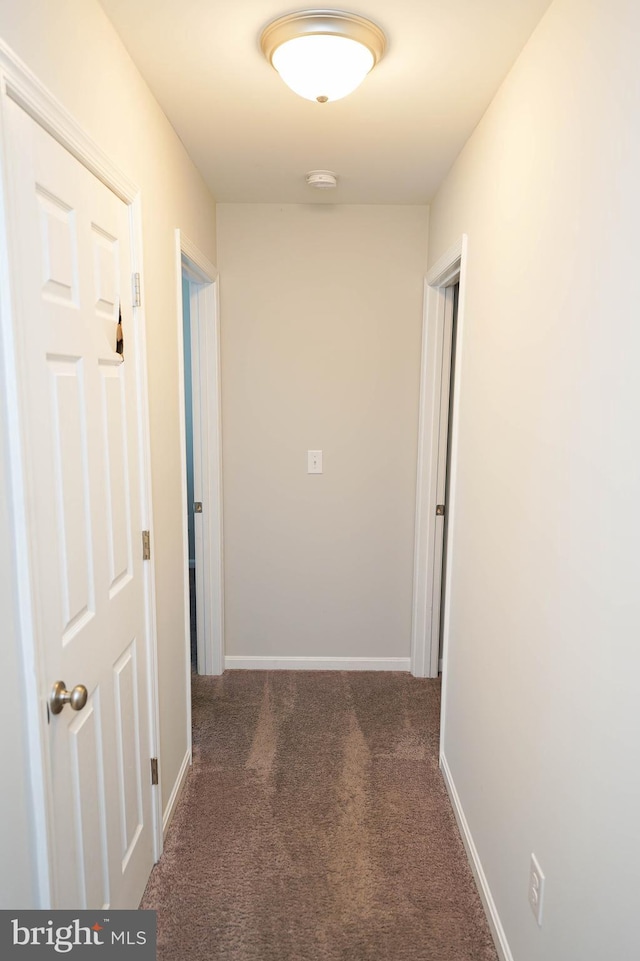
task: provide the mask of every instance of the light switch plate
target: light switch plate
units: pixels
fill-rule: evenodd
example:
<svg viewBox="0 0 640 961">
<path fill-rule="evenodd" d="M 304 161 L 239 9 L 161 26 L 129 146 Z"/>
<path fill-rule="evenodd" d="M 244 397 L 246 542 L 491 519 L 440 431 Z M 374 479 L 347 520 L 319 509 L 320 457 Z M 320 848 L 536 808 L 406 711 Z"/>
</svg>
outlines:
<svg viewBox="0 0 640 961">
<path fill-rule="evenodd" d="M 319 474 L 323 473 L 322 458 L 322 450 L 308 450 L 308 460 L 307 473 L 312 474 Z"/>
</svg>

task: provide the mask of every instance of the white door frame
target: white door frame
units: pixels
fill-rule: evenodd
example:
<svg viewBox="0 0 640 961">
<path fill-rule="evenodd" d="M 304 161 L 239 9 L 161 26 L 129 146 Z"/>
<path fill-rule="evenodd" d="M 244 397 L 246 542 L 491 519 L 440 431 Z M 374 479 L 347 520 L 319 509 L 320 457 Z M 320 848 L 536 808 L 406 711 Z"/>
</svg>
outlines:
<svg viewBox="0 0 640 961">
<path fill-rule="evenodd" d="M 180 428 L 183 456 L 182 477 L 183 556 L 185 620 L 185 640 L 188 704 L 191 692 L 190 651 L 188 517 L 194 506 L 188 503 L 187 488 L 184 372 L 186 363 L 191 365 L 192 382 L 194 483 L 194 499 L 203 503 L 203 512 L 195 516 L 197 649 L 198 673 L 218 676 L 224 672 L 224 620 L 221 396 L 220 391 L 220 340 L 218 270 L 181 230 L 176 230 L 176 294 L 179 307 L 178 335 Z M 182 275 L 188 278 L 190 295 L 191 357 L 184 357 L 182 302 Z"/>
<path fill-rule="evenodd" d="M 47 692 L 51 679 L 43 676 L 42 640 L 36 632 L 31 587 L 29 510 L 25 494 L 21 424 L 22 396 L 15 342 L 16 313 L 12 301 L 18 302 L 20 294 L 13 286 L 11 265 L 16 255 L 11 200 L 7 179 L 8 157 L 11 149 L 5 119 L 7 99 L 13 101 L 129 207 L 132 245 L 132 271 L 142 276 L 142 227 L 139 189 L 84 132 L 71 115 L 4 42 L 0 41 L 0 122 L 4 152 L 0 159 L 1 172 L 0 199 L 0 326 L 7 415 L 9 457 L 14 528 L 13 547 L 18 588 L 16 602 L 19 642 L 22 654 L 25 710 L 38 907 L 51 907 L 55 895 L 51 870 L 53 843 L 52 775 L 48 754 Z M 150 451 L 145 322 L 144 307 L 133 307 L 137 337 L 131 339 L 132 351 L 138 371 L 139 396 L 140 476 L 141 523 L 144 529 L 152 530 Z M 145 645 L 148 667 L 149 757 L 158 756 L 159 709 L 158 700 L 154 560 L 144 564 Z M 159 858 L 162 848 L 161 786 L 152 788 L 154 857 Z"/>
<path fill-rule="evenodd" d="M 467 237 L 463 234 L 458 242 L 445 253 L 428 272 L 425 282 L 421 374 L 414 562 L 414 576 L 411 657 L 411 673 L 418 677 L 437 677 L 439 652 L 439 597 L 442 569 L 442 531 L 437 528 L 436 515 L 439 458 L 446 457 L 446 439 L 441 432 L 441 405 L 443 393 L 443 378 L 449 375 L 451 345 L 446 340 L 451 327 L 452 298 L 448 288 L 459 282 L 459 291 L 454 381 L 453 424 L 449 425 L 451 452 L 451 464 L 449 484 L 449 501 L 445 508 L 448 515 L 447 585 L 450 585 L 454 525 L 457 460 L 458 415 L 461 384 L 462 341 L 464 317 L 464 296 L 467 250 Z M 445 598 L 443 641 L 443 676 L 445 673 L 450 589 Z"/>
</svg>

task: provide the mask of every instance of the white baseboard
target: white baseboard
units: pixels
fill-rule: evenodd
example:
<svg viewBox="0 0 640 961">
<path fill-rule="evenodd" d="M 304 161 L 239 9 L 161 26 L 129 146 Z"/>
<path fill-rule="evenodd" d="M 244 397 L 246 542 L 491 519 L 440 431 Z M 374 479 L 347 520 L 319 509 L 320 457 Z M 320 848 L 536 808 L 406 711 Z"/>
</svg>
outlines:
<svg viewBox="0 0 640 961">
<path fill-rule="evenodd" d="M 440 766 L 445 783 L 471 867 L 496 948 L 501 961 L 514 961 L 486 876 L 467 821 L 445 756 L 441 753 L 440 760 Z"/>
<path fill-rule="evenodd" d="M 176 805 L 182 791 L 191 763 L 191 754 L 188 750 L 184 758 L 163 815 L 163 837 L 166 837 L 167 830 L 174 813 Z"/>
<path fill-rule="evenodd" d="M 410 668 L 410 658 L 356 658 L 304 657 L 268 657 L 226 656 L 224 660 L 225 669 L 276 670 L 362 671 L 397 671 L 408 672 Z"/>
</svg>

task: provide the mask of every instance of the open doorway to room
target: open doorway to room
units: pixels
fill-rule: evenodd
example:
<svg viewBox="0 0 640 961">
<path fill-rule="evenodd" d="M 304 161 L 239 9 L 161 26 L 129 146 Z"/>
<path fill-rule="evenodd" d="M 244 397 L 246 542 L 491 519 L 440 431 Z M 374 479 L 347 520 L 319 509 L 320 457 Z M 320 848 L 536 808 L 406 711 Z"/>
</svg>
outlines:
<svg viewBox="0 0 640 961">
<path fill-rule="evenodd" d="M 442 673 L 443 659 L 444 619 L 447 584 L 447 555 L 449 540 L 449 510 L 451 483 L 451 467 L 453 410 L 455 391 L 455 367 L 457 343 L 457 322 L 460 284 L 459 280 L 450 287 L 451 305 L 451 328 L 449 333 L 447 322 L 445 333 L 448 342 L 445 346 L 445 358 L 448 352 L 448 365 L 443 364 L 441 395 L 441 444 L 438 457 L 443 461 L 444 473 L 443 492 L 442 501 L 438 496 L 438 502 L 444 509 L 444 514 L 436 516 L 442 519 L 442 542 L 440 570 L 440 589 L 438 635 L 438 672 Z"/>
<path fill-rule="evenodd" d="M 184 466 L 183 477 L 183 549 L 184 553 L 185 633 L 188 650 L 187 664 L 199 674 L 220 674 L 224 669 L 223 617 L 222 513 L 219 334 L 217 269 L 178 231 L 177 247 L 180 287 L 181 321 L 179 335 L 182 372 L 181 407 Z"/>
<path fill-rule="evenodd" d="M 451 550 L 454 510 L 456 458 L 457 414 L 459 404 L 464 276 L 466 261 L 466 236 L 458 244 L 444 255 L 429 272 L 425 284 L 425 301 L 421 374 L 420 423 L 419 431 L 412 641 L 412 673 L 416 676 L 435 677 L 446 671 L 446 640 L 448 628 L 448 598 L 452 570 Z"/>
<path fill-rule="evenodd" d="M 187 499 L 189 594 L 190 649 L 191 670 L 198 671 L 197 631 L 196 562 L 195 539 L 195 518 L 194 513 L 197 508 L 194 493 L 193 446 L 193 393 L 192 389 L 190 287 L 190 281 L 187 273 L 183 267 L 182 278 L 182 308 L 184 364 L 185 425 L 185 443 Z"/>
</svg>

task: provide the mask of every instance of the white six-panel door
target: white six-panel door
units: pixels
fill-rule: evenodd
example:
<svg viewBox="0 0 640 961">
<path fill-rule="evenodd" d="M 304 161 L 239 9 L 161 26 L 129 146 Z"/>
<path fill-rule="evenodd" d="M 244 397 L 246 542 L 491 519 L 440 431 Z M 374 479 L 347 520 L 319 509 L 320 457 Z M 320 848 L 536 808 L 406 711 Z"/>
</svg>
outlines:
<svg viewBox="0 0 640 961">
<path fill-rule="evenodd" d="M 87 706 L 76 712 L 68 705 L 48 722 L 48 747 L 50 772 L 54 905 L 59 908 L 136 907 L 154 861 L 149 752 L 149 723 L 141 533 L 140 429 L 131 301 L 131 231 L 128 207 L 13 102 L 6 102 L 10 145 L 9 180 L 15 237 L 12 283 L 22 408 L 20 412 L 27 493 L 34 624 L 42 654 L 42 698 L 56 680 L 87 686 Z M 124 332 L 124 360 L 116 351 L 116 324 L 121 306 Z"/>
</svg>

